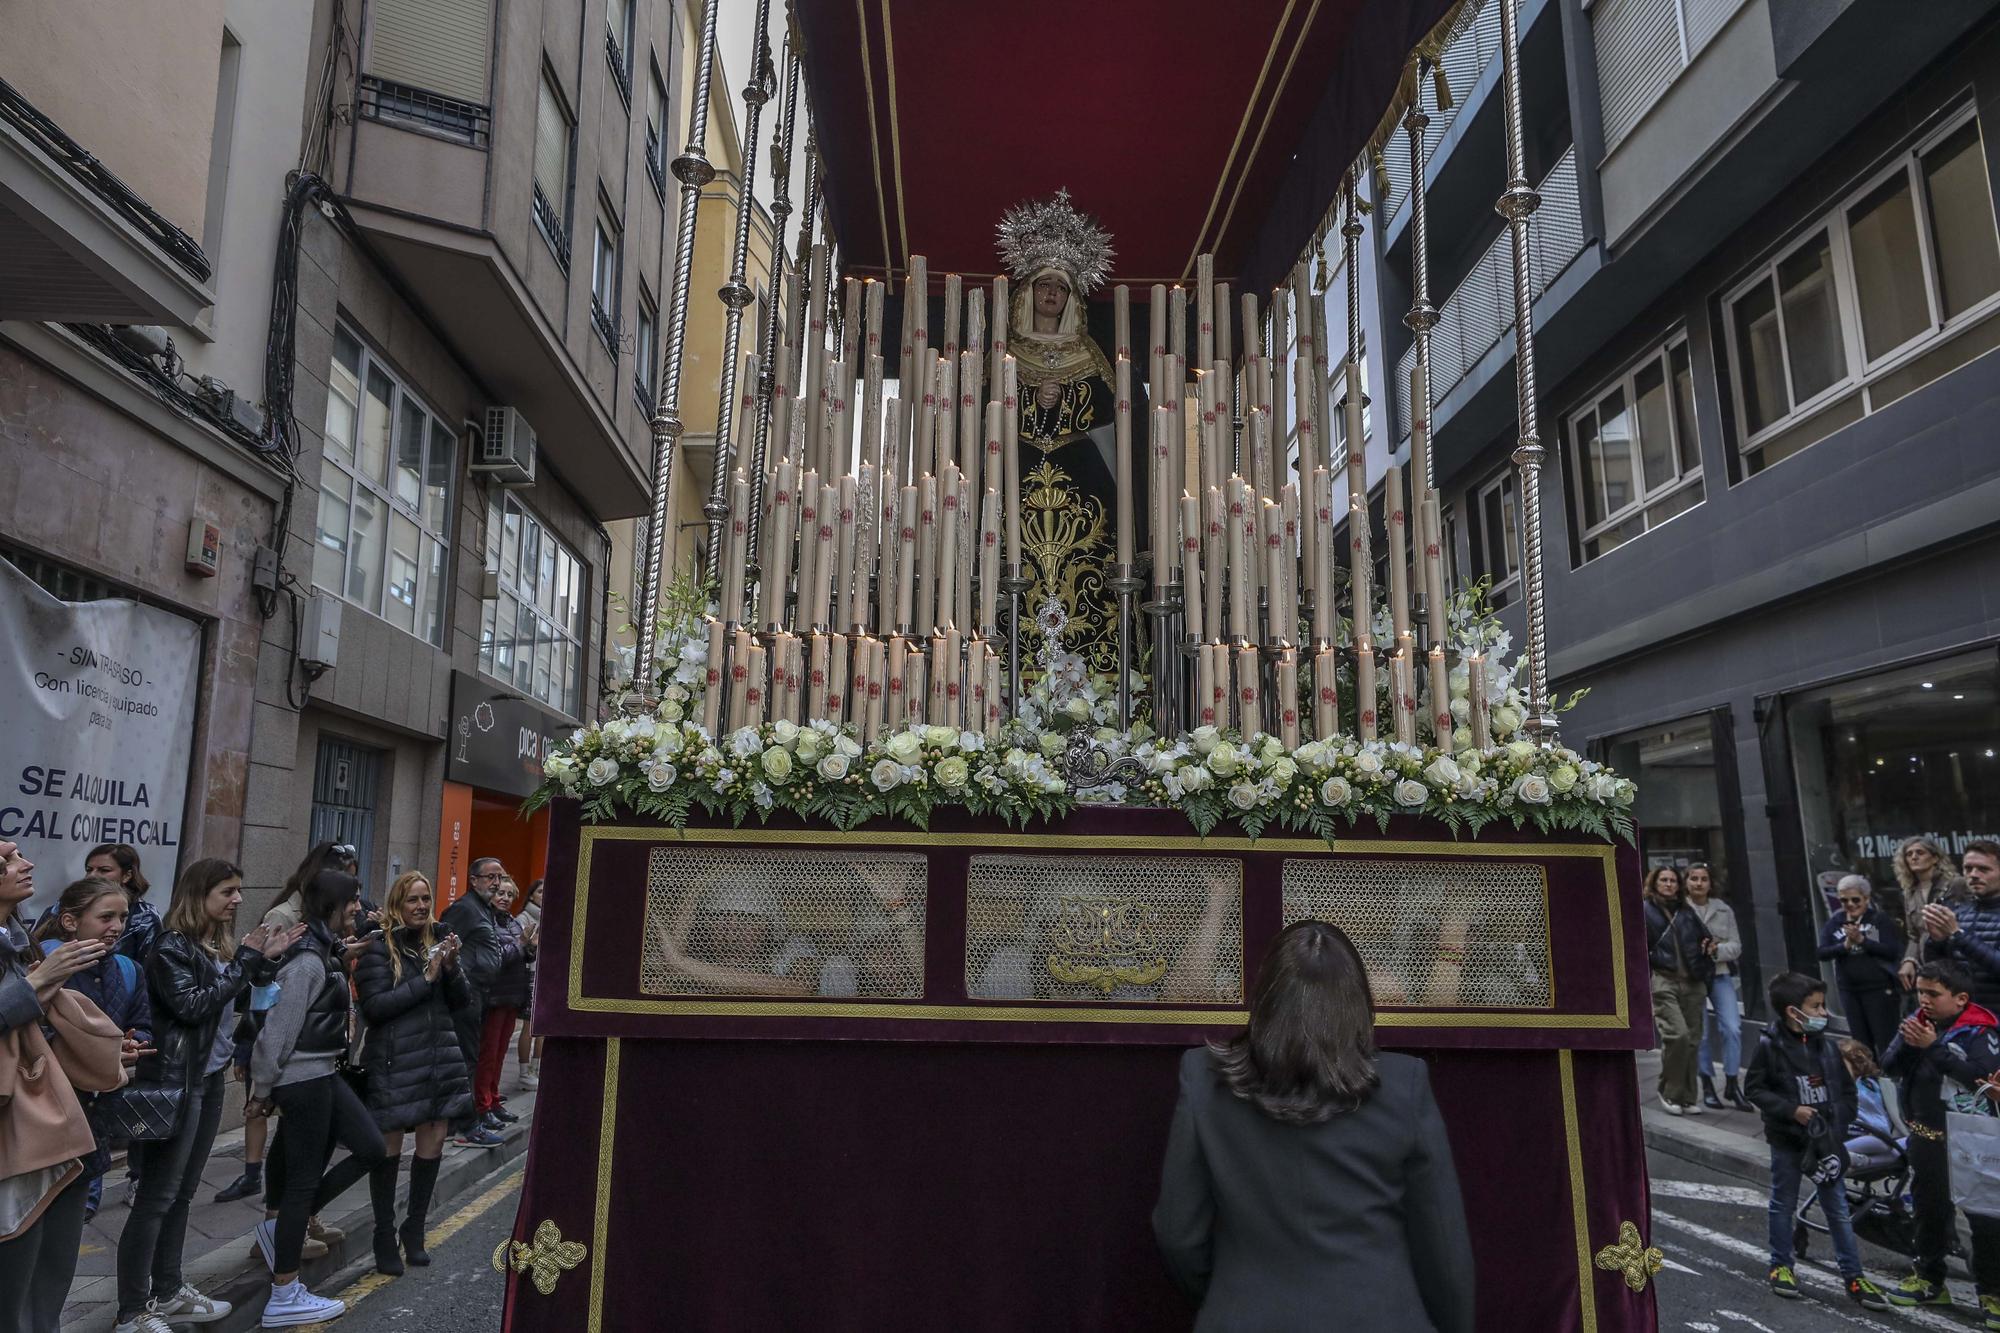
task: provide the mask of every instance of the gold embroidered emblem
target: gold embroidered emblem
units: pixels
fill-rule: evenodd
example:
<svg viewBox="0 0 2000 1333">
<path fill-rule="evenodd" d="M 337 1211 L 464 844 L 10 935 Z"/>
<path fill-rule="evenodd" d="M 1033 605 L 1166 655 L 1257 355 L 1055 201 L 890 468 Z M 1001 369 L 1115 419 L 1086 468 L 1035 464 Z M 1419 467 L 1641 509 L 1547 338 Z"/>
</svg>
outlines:
<svg viewBox="0 0 2000 1333">
<path fill-rule="evenodd" d="M 1046 964 L 1054 979 L 1069 984 L 1090 986 L 1107 996 L 1119 985 L 1145 986 L 1160 980 L 1168 969 L 1156 937 L 1157 914 L 1153 908 L 1133 900 L 1064 893 L 1058 900 L 1058 914 L 1051 928 L 1053 949 Z"/>
<path fill-rule="evenodd" d="M 1595 1264 L 1601 1270 L 1622 1273 L 1627 1287 L 1636 1292 L 1643 1292 L 1651 1278 L 1664 1267 L 1664 1257 L 1660 1248 L 1645 1246 L 1636 1224 L 1628 1220 L 1621 1223 L 1617 1243 L 1600 1249 L 1595 1256 Z"/>
<path fill-rule="evenodd" d="M 497 1272 L 506 1273 L 510 1265 L 515 1273 L 529 1273 L 534 1287 L 543 1296 L 551 1295 L 562 1272 L 574 1269 L 585 1257 L 588 1248 L 581 1243 L 562 1240 L 558 1227 L 550 1220 L 543 1220 L 535 1230 L 531 1244 L 503 1239 L 492 1255 L 492 1267 Z"/>
<path fill-rule="evenodd" d="M 1031 587 L 1028 604 L 1036 607 L 1052 596 L 1066 615 L 1059 651 L 1080 653 L 1092 671 L 1115 670 L 1115 603 L 1106 586 L 1106 558 L 1111 528 L 1102 502 L 1084 493 L 1064 469 L 1046 456 L 1025 475 L 1023 489 L 1023 552 Z"/>
</svg>

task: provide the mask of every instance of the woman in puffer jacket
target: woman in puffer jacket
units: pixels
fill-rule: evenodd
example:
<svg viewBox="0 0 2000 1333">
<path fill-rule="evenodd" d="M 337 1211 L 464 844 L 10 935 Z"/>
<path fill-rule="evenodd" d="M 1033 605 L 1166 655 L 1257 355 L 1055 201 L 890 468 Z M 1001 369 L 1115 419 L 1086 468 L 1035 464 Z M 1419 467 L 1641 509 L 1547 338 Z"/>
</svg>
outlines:
<svg viewBox="0 0 2000 1333">
<path fill-rule="evenodd" d="M 403 1258 L 416 1267 L 430 1263 L 424 1242 L 428 1206 L 436 1181 L 449 1121 L 471 1114 L 470 1080 L 457 1040 L 452 1012 L 472 1003 L 471 991 L 457 964 L 458 937 L 436 937 L 431 884 L 425 875 L 412 871 L 396 879 L 387 898 L 384 933 L 371 942 L 356 967 L 355 984 L 367 1030 L 364 1046 L 368 1105 L 389 1147 L 389 1158 L 370 1174 L 370 1189 L 375 1221 L 373 1242 L 377 1271 L 393 1276 L 404 1272 Z M 403 1131 L 416 1133 L 407 1216 L 399 1233 L 394 1220 L 394 1195 Z"/>
</svg>

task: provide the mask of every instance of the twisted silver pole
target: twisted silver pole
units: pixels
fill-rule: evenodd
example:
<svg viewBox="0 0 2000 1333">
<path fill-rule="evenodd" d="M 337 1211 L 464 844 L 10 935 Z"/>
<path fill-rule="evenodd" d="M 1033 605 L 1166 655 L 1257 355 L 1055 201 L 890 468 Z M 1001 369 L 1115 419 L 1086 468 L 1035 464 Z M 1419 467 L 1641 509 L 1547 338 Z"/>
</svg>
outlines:
<svg viewBox="0 0 2000 1333">
<path fill-rule="evenodd" d="M 673 288 L 665 323 L 664 367 L 658 399 L 650 423 L 652 446 L 652 495 L 641 580 L 634 677 L 633 705 L 649 710 L 654 701 L 657 624 L 666 535 L 670 522 L 670 487 L 675 454 L 683 429 L 679 406 L 697 218 L 701 191 L 715 173 L 705 154 L 708 107 L 714 66 L 719 0 L 706 0 L 695 91 L 691 107 L 687 142 L 670 167 L 681 184 Z"/>
<path fill-rule="evenodd" d="M 748 519 L 746 585 L 746 623 L 759 624 L 757 612 L 762 600 L 761 537 L 769 443 L 777 379 L 786 264 L 784 237 L 788 218 L 792 211 L 789 190 L 800 65 L 788 31 L 785 47 L 783 79 L 785 94 L 778 140 L 773 149 L 773 208 L 772 284 L 767 306 L 757 389 L 758 397 L 753 446 L 750 514 Z"/>
<path fill-rule="evenodd" d="M 707 580 L 716 579 L 723 564 L 728 507 L 727 498 L 733 451 L 736 387 L 743 310 L 755 298 L 746 277 L 761 112 L 775 90 L 766 33 L 771 0 L 757 0 L 751 69 L 742 91 L 746 112 L 732 264 L 727 282 L 717 292 L 726 309 L 722 363 L 710 495 L 702 510 L 708 522 Z"/>
<path fill-rule="evenodd" d="M 1431 415 L 1430 382 L 1430 336 L 1438 320 L 1438 308 L 1430 301 L 1424 152 L 1422 139 L 1430 121 L 1422 106 L 1422 80 L 1419 76 L 1416 95 L 1412 99 L 1403 122 L 1408 138 L 1411 168 L 1412 302 L 1403 322 L 1415 335 L 1417 383 L 1413 388 L 1411 410 L 1413 422 L 1421 421 L 1428 433 Z M 1423 474 L 1420 483 L 1424 496 L 1435 489 L 1435 434 L 1427 434 Z"/>
<path fill-rule="evenodd" d="M 1495 209 L 1508 220 L 1513 271 L 1514 327 L 1519 434 L 1517 447 L 1512 456 L 1520 474 L 1522 569 L 1526 598 L 1528 684 L 1524 725 L 1533 738 L 1555 743 L 1560 725 L 1548 698 L 1539 472 L 1545 452 L 1539 440 L 1533 337 L 1532 300 L 1528 225 L 1541 197 L 1526 180 L 1519 65 L 1518 0 L 1500 0 L 1502 55 L 1508 181 Z"/>
</svg>

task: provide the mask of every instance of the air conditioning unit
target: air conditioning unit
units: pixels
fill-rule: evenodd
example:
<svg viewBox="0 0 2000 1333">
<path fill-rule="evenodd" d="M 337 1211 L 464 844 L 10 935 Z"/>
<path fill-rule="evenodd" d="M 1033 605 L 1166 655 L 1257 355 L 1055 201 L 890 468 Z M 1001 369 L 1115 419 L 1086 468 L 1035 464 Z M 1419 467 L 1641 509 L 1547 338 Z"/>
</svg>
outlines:
<svg viewBox="0 0 2000 1333">
<path fill-rule="evenodd" d="M 491 474 L 504 486 L 526 487 L 534 485 L 536 473 L 536 435 L 525 417 L 517 408 L 501 405 L 487 407 L 484 432 L 476 447 L 470 467 L 473 472 Z"/>
</svg>

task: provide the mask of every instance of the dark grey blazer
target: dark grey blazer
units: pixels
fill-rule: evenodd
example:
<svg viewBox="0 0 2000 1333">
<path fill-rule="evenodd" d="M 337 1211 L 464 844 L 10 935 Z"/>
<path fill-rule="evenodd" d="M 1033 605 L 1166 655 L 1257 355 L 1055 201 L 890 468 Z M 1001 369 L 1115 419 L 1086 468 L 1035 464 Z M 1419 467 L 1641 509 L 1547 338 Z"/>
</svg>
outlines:
<svg viewBox="0 0 2000 1333">
<path fill-rule="evenodd" d="M 1153 1226 L 1174 1278 L 1202 1304 L 1196 1327 L 1201 1333 L 1295 1332 L 1313 1328 L 1443 1333 L 1469 1333 L 1474 1327 L 1474 1277 L 1467 1225 L 1445 1129 L 1421 1059 L 1388 1053 L 1378 1055 L 1380 1088 L 1356 1110 L 1310 1126 L 1283 1124 L 1228 1092 L 1203 1046 L 1185 1054 Z"/>
</svg>

